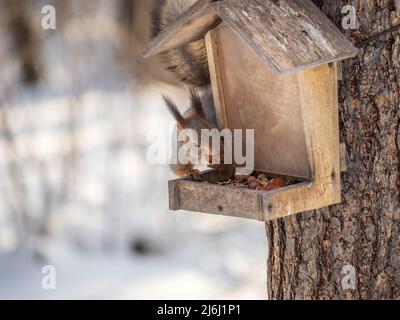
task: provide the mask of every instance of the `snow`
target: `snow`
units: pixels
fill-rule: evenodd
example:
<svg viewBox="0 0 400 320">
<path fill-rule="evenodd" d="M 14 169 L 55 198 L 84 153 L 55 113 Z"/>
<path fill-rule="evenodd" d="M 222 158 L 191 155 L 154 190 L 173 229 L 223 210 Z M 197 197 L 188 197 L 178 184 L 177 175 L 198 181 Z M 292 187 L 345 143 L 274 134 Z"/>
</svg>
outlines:
<svg viewBox="0 0 400 320">
<path fill-rule="evenodd" d="M 168 211 L 167 180 L 173 177 L 166 166 L 152 166 L 146 163 L 142 146 L 142 138 L 146 130 L 133 122 L 139 121 L 135 116 L 122 118 L 114 114 L 122 111 L 108 109 L 109 99 L 101 92 L 102 98 L 95 99 L 98 110 L 92 110 L 95 121 L 82 121 L 82 128 L 78 128 L 80 141 L 78 170 L 74 173 L 76 183 L 70 200 L 53 210 L 51 214 L 51 239 L 47 239 L 40 247 L 44 258 L 32 259 L 32 252 L 10 252 L 15 244 L 15 236 L 10 230 L 10 222 L 4 219 L 9 213 L 2 210 L 0 214 L 3 218 L 0 227 L 0 244 L 3 248 L 0 258 L 0 298 L 33 299 L 254 299 L 265 299 L 265 263 L 266 251 L 264 224 L 257 222 L 192 213 L 173 213 Z M 28 141 L 24 141 L 25 132 L 21 134 L 21 146 L 35 141 L 35 157 L 40 157 L 51 166 L 62 153 L 57 132 L 64 127 L 53 113 L 63 114 L 59 98 L 54 103 L 58 108 L 42 112 L 50 119 L 37 118 L 40 123 L 28 136 Z M 55 265 L 57 273 L 57 290 L 44 290 L 41 286 L 41 268 L 46 264 Z M 109 145 L 114 143 L 113 139 L 99 139 L 99 137 L 110 137 L 114 125 L 132 132 L 135 137 L 126 135 L 125 140 L 135 139 L 109 152 Z M 33 190 L 31 209 L 36 207 L 39 215 L 42 200 L 41 190 Z M 130 249 L 131 242 L 144 241 L 149 247 L 148 252 L 142 254 Z M 127 100 L 124 93 L 117 97 L 113 92 L 114 105 L 122 106 Z M 154 110 L 150 107 L 147 112 L 140 109 L 141 117 L 152 117 Z M 53 134 L 46 133 L 52 122 L 60 123 Z M 47 103 L 24 108 L 46 109 Z M 31 165 L 30 160 L 25 160 L 27 168 Z M 117 140 L 125 139 L 121 132 Z M 40 136 L 44 136 L 45 142 L 40 143 Z M 41 171 L 32 173 L 34 181 L 37 174 Z M 169 117 L 165 115 L 164 121 L 169 121 Z"/>
<path fill-rule="evenodd" d="M 182 238 L 183 243 L 170 246 L 148 256 L 131 255 L 127 252 L 102 254 L 76 251 L 61 245 L 56 246 L 57 253 L 51 256 L 48 262 L 35 263 L 25 255 L 11 254 L 0 254 L 0 262 L 2 269 L 0 276 L 0 299 L 29 299 L 263 299 L 265 290 L 264 275 L 263 254 L 257 254 L 252 244 L 259 237 L 252 237 L 253 241 L 243 241 L 244 235 L 257 229 L 254 225 L 245 227 L 239 224 L 234 230 L 209 237 L 201 232 L 187 239 Z M 56 290 L 44 290 L 41 286 L 41 269 L 46 263 L 56 266 Z M 178 239 L 182 235 L 173 235 Z"/>
<path fill-rule="evenodd" d="M 7 118 L 15 144 L 11 150 L 2 127 L 0 134 L 0 299 L 266 299 L 266 258 L 265 227 L 263 223 L 233 218 L 182 212 L 168 211 L 167 180 L 174 178 L 167 166 L 151 165 L 146 161 L 147 132 L 168 126 L 170 119 L 159 93 L 167 93 L 180 101 L 186 101 L 186 91 L 156 81 L 142 87 L 115 57 L 116 38 L 112 38 L 114 17 L 100 10 L 81 28 L 77 28 L 78 19 L 65 27 L 69 36 L 52 35 L 45 38 L 43 54 L 46 62 L 46 77 L 42 83 L 31 89 L 17 87 L 6 96 Z M 8 56 L 0 41 L 0 68 L 8 66 L 0 76 L 0 83 L 9 84 L 16 81 L 18 69 L 12 56 Z M 42 268 L 46 265 L 54 265 L 56 272 L 56 290 L 45 290 L 42 286 Z M 96 21 L 103 24 L 97 29 Z"/>
</svg>

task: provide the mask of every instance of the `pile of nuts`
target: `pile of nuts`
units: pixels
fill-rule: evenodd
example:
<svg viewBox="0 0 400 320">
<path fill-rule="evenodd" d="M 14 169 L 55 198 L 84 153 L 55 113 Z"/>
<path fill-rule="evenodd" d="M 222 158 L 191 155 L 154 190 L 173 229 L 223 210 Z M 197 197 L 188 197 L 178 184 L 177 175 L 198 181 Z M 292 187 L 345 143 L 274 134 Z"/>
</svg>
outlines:
<svg viewBox="0 0 400 320">
<path fill-rule="evenodd" d="M 269 191 L 281 188 L 287 186 L 289 183 L 289 181 L 283 177 L 280 176 L 272 178 L 268 178 L 266 174 L 261 173 L 257 174 L 248 176 L 237 176 L 233 179 L 225 182 L 221 182 L 217 184 L 228 186 L 233 186 L 243 188 L 247 188 L 252 190 L 265 191 Z"/>
</svg>

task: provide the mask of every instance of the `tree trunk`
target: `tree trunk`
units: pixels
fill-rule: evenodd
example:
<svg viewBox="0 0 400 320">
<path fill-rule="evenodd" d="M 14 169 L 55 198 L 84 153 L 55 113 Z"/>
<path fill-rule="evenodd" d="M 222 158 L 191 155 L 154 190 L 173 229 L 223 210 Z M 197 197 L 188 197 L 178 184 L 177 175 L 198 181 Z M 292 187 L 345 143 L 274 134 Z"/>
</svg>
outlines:
<svg viewBox="0 0 400 320">
<path fill-rule="evenodd" d="M 356 8 L 359 24 L 358 28 L 347 33 L 360 48 L 358 57 L 343 63 L 343 80 L 339 83 L 340 123 L 341 141 L 346 143 L 348 171 L 342 175 L 342 204 L 266 223 L 269 250 L 267 263 L 268 293 L 270 299 L 400 299 L 400 208 L 399 204 L 400 132 L 400 92 L 400 30 L 392 28 L 400 24 L 400 2 L 393 0 L 352 0 L 351 4 Z M 341 29 L 342 8 L 349 1 L 337 0 L 313 0 Z"/>
</svg>

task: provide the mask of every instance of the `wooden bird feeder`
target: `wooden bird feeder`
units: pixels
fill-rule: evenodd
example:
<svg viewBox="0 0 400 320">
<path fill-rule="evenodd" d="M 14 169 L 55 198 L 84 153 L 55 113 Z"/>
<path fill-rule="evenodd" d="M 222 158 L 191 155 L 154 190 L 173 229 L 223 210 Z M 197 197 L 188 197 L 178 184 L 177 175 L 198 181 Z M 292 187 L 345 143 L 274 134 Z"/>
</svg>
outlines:
<svg viewBox="0 0 400 320">
<path fill-rule="evenodd" d="M 338 67 L 341 60 L 356 56 L 357 50 L 352 44 L 322 12 L 309 0 L 222 0 L 218 1 L 200 0 L 149 43 L 143 52 L 144 56 L 150 56 L 204 38 L 206 42 L 212 86 L 218 121 L 221 128 L 255 129 L 255 170 L 293 178 L 300 182 L 283 188 L 265 192 L 224 186 L 181 179 L 169 182 L 170 209 L 192 211 L 241 217 L 265 221 L 336 204 L 341 202 L 341 188 L 340 175 L 341 171 L 338 114 Z M 212 180 L 216 172 L 210 171 L 205 174 Z"/>
</svg>

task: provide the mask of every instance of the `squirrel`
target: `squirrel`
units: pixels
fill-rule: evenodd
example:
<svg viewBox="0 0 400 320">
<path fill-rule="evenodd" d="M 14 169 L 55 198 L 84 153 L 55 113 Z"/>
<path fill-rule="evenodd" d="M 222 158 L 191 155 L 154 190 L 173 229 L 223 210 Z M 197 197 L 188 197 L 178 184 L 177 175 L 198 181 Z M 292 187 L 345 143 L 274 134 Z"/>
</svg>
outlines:
<svg viewBox="0 0 400 320">
<path fill-rule="evenodd" d="M 178 134 L 181 130 L 190 129 L 196 133 L 198 140 L 194 142 L 201 153 L 201 155 L 206 154 L 208 157 L 208 167 L 215 169 L 216 173 L 214 176 L 203 177 L 199 170 L 190 162 L 186 164 L 179 163 L 170 165 L 171 170 L 179 177 L 191 176 L 194 181 L 203 181 L 205 180 L 212 183 L 228 180 L 234 176 L 236 171 L 235 165 L 231 164 L 223 164 L 224 158 L 224 141 L 222 137 L 220 140 L 220 145 L 219 154 L 220 164 L 212 164 L 213 160 L 218 154 L 213 153 L 211 142 L 204 146 L 200 143 L 203 129 L 213 130 L 218 128 L 207 119 L 199 94 L 195 89 L 190 89 L 190 98 L 191 104 L 189 109 L 182 115 L 177 106 L 169 97 L 163 96 L 165 102 L 171 114 L 177 122 Z M 178 139 L 177 144 L 178 148 L 187 143 Z"/>
<path fill-rule="evenodd" d="M 209 86 L 210 82 L 210 77 L 205 40 L 203 39 L 191 43 L 184 46 L 161 53 L 160 57 L 167 69 L 174 74 L 179 81 L 192 87 L 201 88 Z M 154 0 L 153 9 L 151 15 L 151 37 L 155 37 L 159 34 L 172 22 L 178 18 L 193 5 L 198 1 L 196 0 Z"/>
<path fill-rule="evenodd" d="M 208 121 L 204 112 L 199 94 L 193 89 L 190 90 L 190 108 L 182 115 L 177 106 L 169 97 L 163 96 L 165 102 L 170 113 L 177 122 L 178 133 L 185 129 L 192 129 L 197 135 L 198 141 L 193 141 L 194 144 L 204 153 L 212 157 L 211 151 L 208 147 L 204 149 L 200 142 L 201 132 L 204 128 L 209 130 L 216 129 L 216 126 Z M 170 167 L 174 174 L 180 177 L 187 176 L 192 176 L 193 179 L 198 181 L 202 180 L 199 170 L 190 162 L 187 164 L 183 164 L 179 163 L 175 164 L 170 164 Z M 177 147 L 181 147 L 187 141 L 181 141 L 178 137 Z"/>
<path fill-rule="evenodd" d="M 215 110 L 210 83 L 210 77 L 205 40 L 203 39 L 188 44 L 162 53 L 160 55 L 161 59 L 167 70 L 173 73 L 179 82 L 190 87 L 190 108 L 182 115 L 177 106 L 169 97 L 163 96 L 165 102 L 171 114 L 177 122 L 178 126 L 178 131 L 185 129 L 192 129 L 196 132 L 198 137 L 201 137 L 201 129 L 218 129 Z M 151 35 L 153 38 L 160 34 L 169 24 L 178 18 L 193 5 L 198 1 L 196 0 L 155 0 L 151 16 Z M 173 172 L 179 177 L 190 176 L 195 180 L 200 181 L 204 179 L 199 171 L 195 169 L 193 164 L 188 164 L 174 164 L 170 165 Z M 209 165 L 209 167 L 216 169 L 221 180 L 228 180 L 234 175 L 235 171 L 234 165 L 229 165 L 222 164 L 218 165 Z M 200 149 L 208 148 L 209 157 L 213 157 L 210 146 L 202 146 L 198 143 Z M 221 149 L 220 158 L 223 162 L 223 141 L 221 141 Z"/>
</svg>

